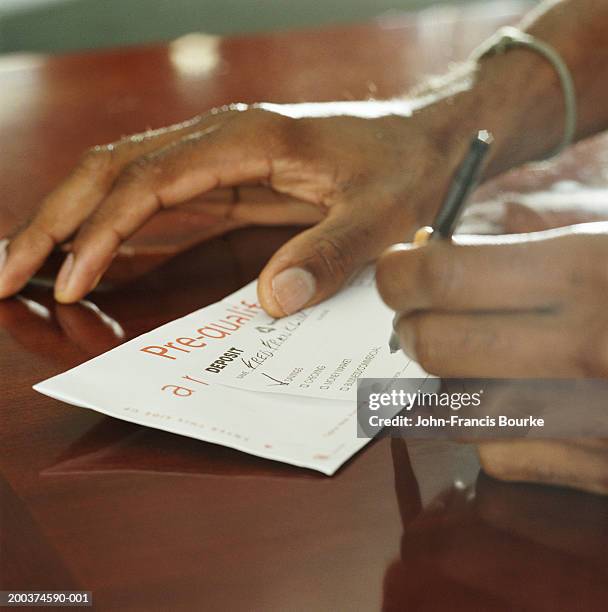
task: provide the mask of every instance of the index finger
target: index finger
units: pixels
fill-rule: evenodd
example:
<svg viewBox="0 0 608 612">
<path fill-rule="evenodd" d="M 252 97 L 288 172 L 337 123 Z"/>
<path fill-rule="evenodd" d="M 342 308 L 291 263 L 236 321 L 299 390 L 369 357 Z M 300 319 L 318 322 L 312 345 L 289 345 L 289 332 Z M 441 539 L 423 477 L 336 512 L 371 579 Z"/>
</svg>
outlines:
<svg viewBox="0 0 608 612">
<path fill-rule="evenodd" d="M 79 231 L 73 243 L 72 251 L 58 275 L 55 291 L 57 301 L 68 303 L 79 299 L 91 290 L 110 263 L 121 242 L 128 238 L 159 210 L 185 201 L 214 189 L 269 177 L 271 172 L 271 163 L 265 150 L 261 148 L 258 135 L 252 132 L 248 137 L 241 130 L 209 129 L 191 134 L 175 143 L 150 155 L 141 157 L 123 171 L 109 194 Z"/>
<path fill-rule="evenodd" d="M 453 241 L 434 241 L 425 246 L 398 245 L 391 248 L 378 260 L 376 278 L 380 295 L 390 308 L 400 312 L 424 309 L 453 310 L 522 310 L 559 308 L 565 301 L 570 291 L 577 288 L 588 270 L 589 252 L 585 251 L 587 243 L 569 227 L 558 230 L 510 236 L 486 236 L 458 238 Z"/>
<path fill-rule="evenodd" d="M 8 245 L 8 255 L 0 271 L 0 299 L 16 293 L 40 267 L 55 246 L 67 240 L 105 197 L 117 176 L 130 161 L 156 148 L 164 146 L 186 133 L 198 130 L 205 117 L 196 117 L 189 121 L 127 137 L 111 144 L 93 147 L 86 151 L 74 169 L 65 180 L 44 199 L 37 213 L 31 221 L 11 239 Z"/>
</svg>

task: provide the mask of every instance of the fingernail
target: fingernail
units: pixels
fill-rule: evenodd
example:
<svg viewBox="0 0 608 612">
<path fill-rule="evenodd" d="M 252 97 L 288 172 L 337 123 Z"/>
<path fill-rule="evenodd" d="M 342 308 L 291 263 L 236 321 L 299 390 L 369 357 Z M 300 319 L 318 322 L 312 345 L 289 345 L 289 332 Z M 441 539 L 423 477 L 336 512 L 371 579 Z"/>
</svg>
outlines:
<svg viewBox="0 0 608 612">
<path fill-rule="evenodd" d="M 55 287 L 55 298 L 60 302 L 65 301 L 66 294 L 69 287 L 71 273 L 74 265 L 74 253 L 69 253 L 63 263 L 56 280 Z"/>
<path fill-rule="evenodd" d="M 314 295 L 316 290 L 316 281 L 313 275 L 305 269 L 295 267 L 286 269 L 275 276 L 272 283 L 273 296 L 285 314 L 289 315 L 298 311 L 310 301 Z"/>
<path fill-rule="evenodd" d="M 9 243 L 9 239 L 2 239 L 4 240 L 0 240 L 0 272 L 1 272 L 5 264 L 8 257 L 8 253 L 7 251 Z"/>
</svg>

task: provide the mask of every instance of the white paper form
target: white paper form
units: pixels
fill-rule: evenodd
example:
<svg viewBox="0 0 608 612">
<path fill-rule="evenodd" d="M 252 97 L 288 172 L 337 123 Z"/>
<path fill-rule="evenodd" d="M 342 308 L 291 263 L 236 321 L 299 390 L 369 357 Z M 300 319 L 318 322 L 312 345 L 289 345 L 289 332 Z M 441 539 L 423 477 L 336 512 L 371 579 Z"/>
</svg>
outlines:
<svg viewBox="0 0 608 612">
<path fill-rule="evenodd" d="M 212 378 L 221 384 L 241 389 L 356 402 L 357 379 L 361 377 L 376 378 L 426 378 L 427 374 L 414 362 L 404 357 L 402 351 L 391 355 L 388 344 L 394 313 L 382 302 L 373 285 L 373 275 L 367 270 L 339 294 L 320 304 L 284 319 L 276 320 L 262 312 L 256 319 L 255 324 L 248 326 L 235 342 L 235 359 L 218 361 L 206 369 Z"/>
<path fill-rule="evenodd" d="M 242 360 L 255 352 L 260 337 L 272 333 L 255 329 L 267 327 L 271 320 L 257 302 L 255 282 L 223 300 L 151 331 L 64 373 L 35 385 L 35 390 L 60 400 L 132 422 L 227 446 L 255 455 L 317 470 L 329 475 L 369 441 L 357 436 L 355 400 L 337 401 L 331 393 L 323 395 L 315 390 L 294 394 L 266 387 L 252 392 L 231 374 L 241 368 Z M 267 363 L 282 364 L 278 374 L 299 368 L 315 370 L 319 346 L 327 346 L 326 334 L 334 334 L 335 338 L 349 338 L 348 354 L 360 355 L 373 346 L 383 345 L 390 330 L 390 314 L 375 295 L 375 288 L 368 282 L 357 281 L 338 296 L 306 312 L 311 325 L 299 325 L 305 334 L 293 335 L 294 344 L 285 342 Z M 339 310 L 348 306 L 353 299 L 359 300 L 359 307 L 371 321 L 382 311 L 383 324 L 372 323 L 381 338 L 373 338 L 367 331 L 362 338 L 353 333 L 358 323 L 350 317 L 339 317 Z M 376 361 L 374 375 L 390 377 L 408 361 L 400 352 L 386 362 Z M 291 324 L 299 315 L 272 324 Z M 332 332 L 323 321 L 327 319 L 338 326 Z M 387 363 L 391 366 L 381 373 L 381 363 Z"/>
</svg>

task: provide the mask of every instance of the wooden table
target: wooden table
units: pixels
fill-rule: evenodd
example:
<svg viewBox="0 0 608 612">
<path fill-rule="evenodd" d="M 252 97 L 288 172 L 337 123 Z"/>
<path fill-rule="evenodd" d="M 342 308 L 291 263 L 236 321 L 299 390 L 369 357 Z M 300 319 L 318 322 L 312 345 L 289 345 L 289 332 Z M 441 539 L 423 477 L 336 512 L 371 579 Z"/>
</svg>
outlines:
<svg viewBox="0 0 608 612">
<path fill-rule="evenodd" d="M 19 298 L 0 303 L 0 404 L 2 531 L 2 589 L 89 589 L 99 610 L 304 610 L 308 611 L 375 610 L 601 610 L 607 603 L 608 500 L 567 490 L 500 483 L 480 474 L 474 451 L 470 446 L 435 442 L 405 443 L 383 439 L 371 444 L 332 478 L 253 457 L 235 451 L 122 422 L 54 401 L 31 391 L 31 385 L 102 352 L 119 342 L 119 326 L 127 339 L 216 300 L 253 278 L 274 249 L 296 230 L 259 228 L 243 230 L 192 248 L 119 290 L 94 293 L 88 302 L 73 306 L 54 305 L 49 288 L 30 285 Z M 177 44 L 54 57 L 19 56 L 0 58 L 0 236 L 24 219 L 74 163 L 83 148 L 129 133 L 181 120 L 208 108 L 233 101 L 303 101 L 395 96 L 429 72 L 439 72 L 513 15 L 452 9 L 358 26 L 227 39 L 199 35 Z"/>
</svg>

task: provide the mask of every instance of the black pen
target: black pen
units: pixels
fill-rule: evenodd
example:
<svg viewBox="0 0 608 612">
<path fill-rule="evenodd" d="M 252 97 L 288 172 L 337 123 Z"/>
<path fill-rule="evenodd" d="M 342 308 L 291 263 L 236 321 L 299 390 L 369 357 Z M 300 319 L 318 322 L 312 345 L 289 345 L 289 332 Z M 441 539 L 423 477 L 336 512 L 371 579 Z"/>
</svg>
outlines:
<svg viewBox="0 0 608 612">
<path fill-rule="evenodd" d="M 468 197 L 478 182 L 483 162 L 493 140 L 491 133 L 485 130 L 480 130 L 473 138 L 467 153 L 462 163 L 457 169 L 447 192 L 445 199 L 436 216 L 431 227 L 427 226 L 420 228 L 416 233 L 412 243 L 417 246 L 425 245 L 429 240 L 451 239 Z M 400 348 L 399 340 L 393 328 L 389 342 L 390 353 L 396 353 Z M 394 318 L 393 326 L 398 319 L 398 313 Z"/>
</svg>

